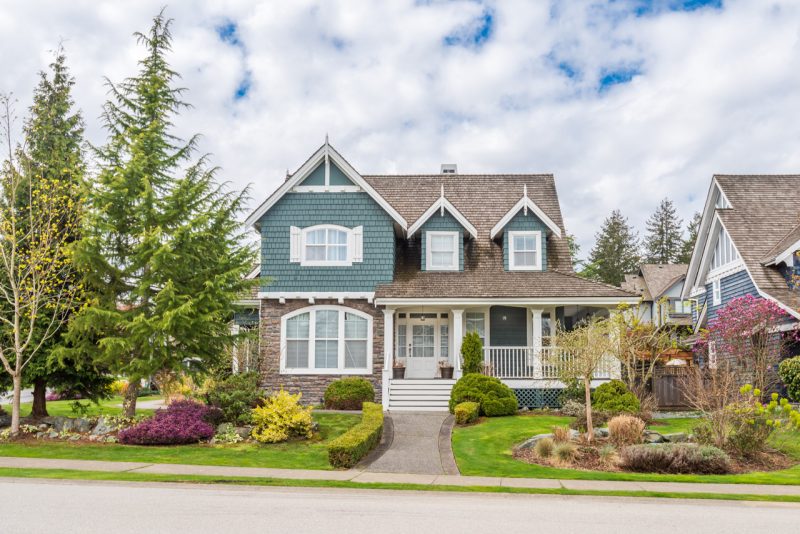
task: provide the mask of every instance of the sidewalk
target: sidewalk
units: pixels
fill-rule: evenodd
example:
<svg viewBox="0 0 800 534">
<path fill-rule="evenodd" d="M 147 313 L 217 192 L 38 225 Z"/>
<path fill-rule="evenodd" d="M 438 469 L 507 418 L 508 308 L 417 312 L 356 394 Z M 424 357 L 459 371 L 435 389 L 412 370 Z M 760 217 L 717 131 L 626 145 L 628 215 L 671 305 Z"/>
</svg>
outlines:
<svg viewBox="0 0 800 534">
<path fill-rule="evenodd" d="M 220 476 L 314 480 L 347 481 L 359 483 L 392 483 L 425 485 L 478 486 L 543 489 L 562 489 L 588 491 L 638 491 L 692 493 L 706 493 L 793 496 L 800 496 L 800 486 L 774 485 L 613 481 L 483 477 L 448 475 L 367 472 L 360 470 L 335 471 L 282 469 L 172 464 L 162 464 L 55 459 L 0 457 L 0 468 L 55 469 L 109 472 L 132 472 L 152 474 Z"/>
</svg>

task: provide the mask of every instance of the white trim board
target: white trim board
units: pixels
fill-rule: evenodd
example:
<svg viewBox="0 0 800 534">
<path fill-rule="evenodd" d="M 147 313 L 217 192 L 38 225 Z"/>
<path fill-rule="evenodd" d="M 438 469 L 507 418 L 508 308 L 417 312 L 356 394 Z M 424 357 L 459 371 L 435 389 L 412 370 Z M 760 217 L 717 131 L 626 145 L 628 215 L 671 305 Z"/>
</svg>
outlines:
<svg viewBox="0 0 800 534">
<path fill-rule="evenodd" d="M 562 237 L 562 232 L 559 226 L 551 219 L 528 197 L 526 192 L 523 196 L 501 219 L 492 229 L 490 233 L 490 238 L 494 239 L 520 210 L 526 210 L 530 209 L 551 231 L 560 238 Z"/>
<path fill-rule="evenodd" d="M 272 299 L 282 301 L 295 299 L 299 299 L 312 301 L 318 299 L 333 299 L 337 300 L 341 303 L 345 300 L 367 300 L 370 304 L 374 299 L 374 292 L 351 292 L 333 291 L 329 292 L 321 291 L 299 291 L 271 292 L 258 292 L 258 299 Z"/>
<path fill-rule="evenodd" d="M 800 239 L 786 249 L 778 254 L 768 262 L 764 265 L 776 265 L 782 262 L 787 262 L 793 257 L 795 251 L 800 250 Z M 787 264 L 787 265 L 791 266 L 788 262 Z"/>
<path fill-rule="evenodd" d="M 640 301 L 640 297 L 636 296 L 629 297 L 560 297 L 538 298 L 440 298 L 433 297 L 429 298 L 399 298 L 381 297 L 374 300 L 376 305 L 396 306 L 415 305 L 423 305 L 427 306 L 436 305 L 462 305 L 467 306 L 490 305 L 580 305 L 615 306 L 621 303 L 635 304 Z"/>
<path fill-rule="evenodd" d="M 446 199 L 442 190 L 442 196 L 436 201 L 408 228 L 407 235 L 408 238 L 412 237 L 423 225 L 428 220 L 439 210 L 442 214 L 445 209 L 451 214 L 474 239 L 477 239 L 478 235 L 477 229 Z"/>
<path fill-rule="evenodd" d="M 404 218 L 375 190 L 347 162 L 327 141 L 287 180 L 262 203 L 245 221 L 245 226 L 251 226 L 259 230 L 258 222 L 265 213 L 270 209 L 288 192 L 297 186 L 321 163 L 327 159 L 332 160 L 355 185 L 366 193 L 381 206 L 404 231 L 408 228 L 408 224 Z M 350 191 L 353 186 L 334 186 L 327 189 L 323 185 L 323 190 L 333 191 L 338 190 Z M 313 191 L 318 190 L 312 187 L 306 191 Z"/>
</svg>

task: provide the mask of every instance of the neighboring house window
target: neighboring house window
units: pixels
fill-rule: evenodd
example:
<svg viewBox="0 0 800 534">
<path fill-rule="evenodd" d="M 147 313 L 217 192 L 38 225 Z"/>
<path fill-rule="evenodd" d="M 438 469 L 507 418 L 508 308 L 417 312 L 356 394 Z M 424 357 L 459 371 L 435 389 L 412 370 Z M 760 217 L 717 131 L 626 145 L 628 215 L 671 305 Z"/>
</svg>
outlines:
<svg viewBox="0 0 800 534">
<path fill-rule="evenodd" d="M 716 279 L 712 281 L 712 305 L 717 306 L 721 304 L 721 279 Z"/>
<path fill-rule="evenodd" d="M 521 232 L 511 231 L 509 234 L 510 247 L 509 256 L 509 270 L 541 270 L 542 261 L 540 248 L 541 236 L 541 232 L 536 231 L 530 232 Z"/>
<path fill-rule="evenodd" d="M 711 263 L 710 269 L 713 271 L 721 268 L 739 259 L 739 255 L 730 237 L 724 228 L 720 228 Z"/>
<path fill-rule="evenodd" d="M 426 234 L 426 270 L 458 270 L 459 266 L 458 241 L 459 232 L 444 232 L 428 231 Z"/>
<path fill-rule="evenodd" d="M 484 346 L 485 346 L 485 316 L 483 312 L 468 312 L 465 314 L 466 320 L 466 332 L 477 332 Z"/>
<path fill-rule="evenodd" d="M 348 266 L 355 262 L 361 262 L 363 258 L 363 227 L 349 228 L 333 225 L 318 225 L 305 228 L 290 227 L 290 261 L 306 266 Z"/>
<path fill-rule="evenodd" d="M 371 374 L 372 332 L 372 316 L 342 306 L 321 306 L 308 308 L 290 313 L 282 318 L 281 335 L 282 339 L 281 372 L 288 374 Z"/>
</svg>

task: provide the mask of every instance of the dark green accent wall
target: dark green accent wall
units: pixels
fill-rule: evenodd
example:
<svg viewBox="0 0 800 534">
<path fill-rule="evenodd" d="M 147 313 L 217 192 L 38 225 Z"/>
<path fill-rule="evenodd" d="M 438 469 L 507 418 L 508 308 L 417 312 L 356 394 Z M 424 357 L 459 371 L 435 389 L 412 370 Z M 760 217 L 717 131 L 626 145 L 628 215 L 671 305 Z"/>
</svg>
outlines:
<svg viewBox="0 0 800 534">
<path fill-rule="evenodd" d="M 464 271 L 464 229 L 458 221 L 446 209 L 443 216 L 439 210 L 425 222 L 418 232 L 421 237 L 421 270 L 425 271 L 426 267 L 427 231 L 457 231 L 459 234 L 458 242 L 459 264 L 458 271 Z"/>
<path fill-rule="evenodd" d="M 299 185 L 304 186 L 325 186 L 325 166 L 323 162 L 314 169 Z"/>
<path fill-rule="evenodd" d="M 524 210 L 520 210 L 505 227 L 503 234 L 503 252 L 504 270 L 509 271 L 509 265 L 510 243 L 508 232 L 513 231 L 541 231 L 542 270 L 547 271 L 547 227 L 533 212 L 529 210 L 526 216 Z"/>
<path fill-rule="evenodd" d="M 494 306 L 490 308 L 490 338 L 492 346 L 527 346 L 527 311 L 525 308 L 498 306 Z M 502 320 L 504 316 L 507 320 Z"/>
<path fill-rule="evenodd" d="M 392 282 L 395 259 L 395 240 L 393 222 L 390 216 L 366 193 L 300 193 L 290 192 L 283 197 L 261 218 L 261 278 L 271 279 L 269 286 L 261 290 L 273 292 L 290 291 L 374 291 L 376 284 Z M 363 225 L 363 262 L 343 267 L 304 267 L 297 263 L 290 263 L 290 226 L 302 228 L 318 224 L 333 224 L 352 228 Z"/>
</svg>

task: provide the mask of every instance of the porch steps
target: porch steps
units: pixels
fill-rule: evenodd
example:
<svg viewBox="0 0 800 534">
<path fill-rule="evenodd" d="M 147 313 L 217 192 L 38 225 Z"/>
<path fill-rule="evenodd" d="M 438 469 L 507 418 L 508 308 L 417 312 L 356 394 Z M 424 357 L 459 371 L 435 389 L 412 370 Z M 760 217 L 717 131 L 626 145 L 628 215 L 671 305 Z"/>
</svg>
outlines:
<svg viewBox="0 0 800 534">
<path fill-rule="evenodd" d="M 399 380 L 391 379 L 389 386 L 389 411 L 448 411 L 448 404 L 452 388 L 457 380 L 445 379 L 405 379 Z"/>
</svg>

